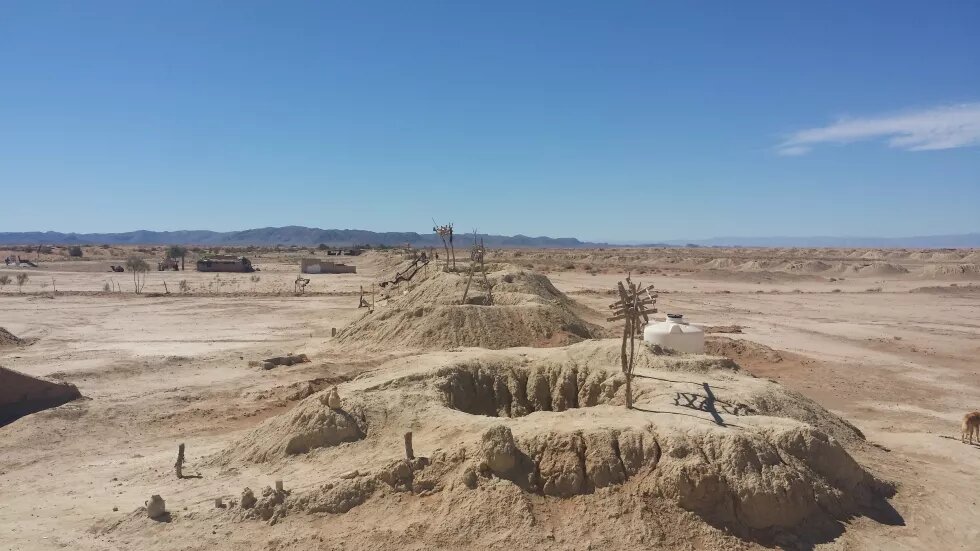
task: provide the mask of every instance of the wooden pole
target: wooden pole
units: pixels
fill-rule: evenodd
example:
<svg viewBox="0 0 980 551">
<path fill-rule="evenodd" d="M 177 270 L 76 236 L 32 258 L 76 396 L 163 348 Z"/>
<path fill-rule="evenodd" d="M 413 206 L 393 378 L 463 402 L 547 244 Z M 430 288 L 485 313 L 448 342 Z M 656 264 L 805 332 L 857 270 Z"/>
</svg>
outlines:
<svg viewBox="0 0 980 551">
<path fill-rule="evenodd" d="M 406 455 L 407 459 L 411 460 L 415 458 L 414 454 L 412 438 L 414 434 L 410 431 L 404 434 L 404 438 Z"/>
<path fill-rule="evenodd" d="M 176 475 L 178 479 L 183 479 L 182 469 L 184 461 L 185 443 L 178 444 L 179 445 L 177 458 L 174 467 Z"/>
<path fill-rule="evenodd" d="M 466 284 L 465 286 L 461 304 L 465 304 L 468 292 L 473 278 L 475 267 L 475 261 L 471 261 L 470 269 Z"/>
</svg>

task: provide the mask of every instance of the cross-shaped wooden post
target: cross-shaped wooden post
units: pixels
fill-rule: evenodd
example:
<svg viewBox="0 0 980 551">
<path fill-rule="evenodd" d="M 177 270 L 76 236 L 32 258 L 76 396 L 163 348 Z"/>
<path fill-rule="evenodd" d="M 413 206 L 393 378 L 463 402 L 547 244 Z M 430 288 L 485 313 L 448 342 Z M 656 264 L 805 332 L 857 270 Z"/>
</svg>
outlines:
<svg viewBox="0 0 980 551">
<path fill-rule="evenodd" d="M 619 300 L 608 306 L 614 313 L 606 321 L 613 321 L 624 320 L 624 326 L 621 350 L 621 357 L 622 369 L 626 379 L 626 407 L 631 409 L 633 405 L 632 400 L 632 384 L 633 370 L 635 363 L 635 337 L 642 331 L 642 327 L 649 321 L 648 314 L 657 312 L 655 305 L 657 295 L 650 292 L 653 286 L 646 287 L 633 283 L 628 275 L 624 283 L 618 281 L 617 286 Z"/>
</svg>

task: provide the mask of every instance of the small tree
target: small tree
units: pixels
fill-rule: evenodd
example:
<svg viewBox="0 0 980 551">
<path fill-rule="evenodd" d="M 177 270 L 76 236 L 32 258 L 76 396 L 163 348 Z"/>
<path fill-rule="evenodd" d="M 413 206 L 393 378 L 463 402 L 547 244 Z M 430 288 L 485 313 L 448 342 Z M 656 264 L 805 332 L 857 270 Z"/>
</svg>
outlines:
<svg viewBox="0 0 980 551">
<path fill-rule="evenodd" d="M 434 223 L 433 231 L 442 239 L 446 253 L 446 271 L 449 271 L 450 267 L 450 258 L 451 256 L 452 270 L 455 270 L 455 259 L 453 243 L 453 224 L 451 223 L 441 226 Z"/>
<path fill-rule="evenodd" d="M 69 247 L 68 251 L 69 257 L 80 258 L 83 256 L 83 252 L 80 246 L 77 245 Z"/>
<path fill-rule="evenodd" d="M 18 292 L 22 292 L 22 287 L 29 279 L 29 275 L 26 273 L 19 273 L 16 277 L 16 282 L 18 286 Z"/>
<path fill-rule="evenodd" d="M 185 259 L 187 253 L 187 249 L 179 245 L 173 245 L 168 248 L 166 254 L 167 258 L 174 259 L 180 258 L 181 262 L 181 270 L 184 271 Z"/>
<path fill-rule="evenodd" d="M 0 275 L 0 291 L 2 291 L 2 288 L 7 285 L 11 283 L 11 279 L 9 275 L 3 274 L 5 275 Z"/>
<path fill-rule="evenodd" d="M 133 256 L 127 259 L 125 267 L 133 274 L 134 284 L 134 290 L 136 294 L 141 294 L 142 290 L 145 285 L 146 275 L 149 269 L 149 265 L 140 257 Z"/>
</svg>

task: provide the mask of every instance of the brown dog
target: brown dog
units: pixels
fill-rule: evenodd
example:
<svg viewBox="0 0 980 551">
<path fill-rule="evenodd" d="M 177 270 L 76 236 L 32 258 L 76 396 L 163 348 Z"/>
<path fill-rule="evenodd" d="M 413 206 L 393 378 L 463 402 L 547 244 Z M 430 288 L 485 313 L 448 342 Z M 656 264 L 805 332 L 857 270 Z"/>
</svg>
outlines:
<svg viewBox="0 0 980 551">
<path fill-rule="evenodd" d="M 962 426 L 961 440 L 966 443 L 968 435 L 969 441 L 972 445 L 975 435 L 979 444 L 980 442 L 980 411 L 975 411 L 966 414 L 963 419 Z"/>
</svg>

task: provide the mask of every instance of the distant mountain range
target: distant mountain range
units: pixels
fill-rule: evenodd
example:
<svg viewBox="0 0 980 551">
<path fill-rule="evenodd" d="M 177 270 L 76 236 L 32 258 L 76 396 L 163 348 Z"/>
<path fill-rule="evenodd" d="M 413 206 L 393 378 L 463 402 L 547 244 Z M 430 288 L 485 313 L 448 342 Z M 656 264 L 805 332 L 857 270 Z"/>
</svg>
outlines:
<svg viewBox="0 0 980 551">
<path fill-rule="evenodd" d="M 440 238 L 433 233 L 399 232 L 376 232 L 364 230 L 328 230 L 298 226 L 260 228 L 227 232 L 217 232 L 204 230 L 156 231 L 141 230 L 121 233 L 92 233 L 88 234 L 49 232 L 14 232 L 0 233 L 0 244 L 28 245 L 33 244 L 66 244 L 159 245 L 171 244 L 240 246 L 247 245 L 269 246 L 282 245 L 314 246 L 322 243 L 331 246 L 374 245 L 402 246 L 408 243 L 415 247 L 442 246 Z M 480 234 L 486 246 L 497 247 L 539 247 L 570 248 L 602 245 L 595 243 L 586 243 L 574 238 L 531 237 L 522 235 L 509 236 Z M 456 234 L 455 239 L 468 244 L 472 242 L 472 234 Z"/>
<path fill-rule="evenodd" d="M 823 236 L 795 237 L 720 237 L 690 241 L 673 240 L 666 242 L 670 245 L 681 246 L 689 244 L 708 247 L 714 246 L 773 247 L 802 247 L 865 248 L 971 248 L 980 247 L 980 233 L 888 238 L 876 237 L 845 237 Z"/>
<path fill-rule="evenodd" d="M 270 246 L 281 245 L 314 246 L 322 243 L 331 246 L 374 245 L 399 246 L 409 244 L 416 247 L 441 246 L 440 238 L 433 233 L 401 232 L 376 232 L 364 230 L 310 228 L 299 226 L 261 228 L 227 232 L 217 232 L 204 230 L 158 231 L 143 230 L 118 233 L 0 232 L 0 244 L 16 245 L 45 244 L 61 244 L 164 245 L 169 244 L 243 246 L 247 245 Z M 685 246 L 806 247 L 927 248 L 980 248 L 980 233 L 963 234 L 890 238 L 862 237 L 721 237 L 698 240 L 672 240 L 659 242 L 622 244 L 588 242 L 573 238 L 532 237 L 521 235 L 509 236 L 480 234 L 488 247 L 570 248 L 621 246 L 648 247 Z M 456 238 L 461 243 L 470 244 L 471 234 L 460 233 Z"/>
</svg>

